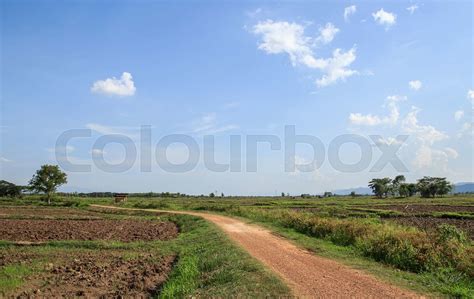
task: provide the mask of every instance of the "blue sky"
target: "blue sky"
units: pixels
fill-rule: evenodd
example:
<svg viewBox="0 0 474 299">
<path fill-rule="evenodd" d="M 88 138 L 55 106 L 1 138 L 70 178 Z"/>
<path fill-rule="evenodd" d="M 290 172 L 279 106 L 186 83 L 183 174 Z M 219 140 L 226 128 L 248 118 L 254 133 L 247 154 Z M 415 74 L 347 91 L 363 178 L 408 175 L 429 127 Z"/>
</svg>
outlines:
<svg viewBox="0 0 474 299">
<path fill-rule="evenodd" d="M 222 172 L 212 172 L 202 164 L 203 135 L 215 135 L 216 159 L 222 163 L 229 161 L 229 139 L 232 134 L 241 136 L 270 134 L 282 138 L 285 125 L 295 125 L 296 133 L 317 136 L 327 148 L 333 139 L 343 134 L 379 135 L 384 137 L 373 144 L 373 165 L 381 153 L 376 144 L 398 147 L 396 135 L 410 135 L 397 153 L 408 169 L 405 175 L 412 181 L 423 175 L 447 176 L 452 182 L 473 181 L 472 105 L 474 100 L 473 65 L 473 5 L 471 1 L 347 1 L 279 2 L 133 1 L 2 1 L 1 12 L 1 143 L 0 165 L 2 179 L 25 185 L 40 164 L 61 162 L 54 145 L 61 133 L 70 129 L 91 129 L 92 137 L 72 139 L 67 149 L 70 160 L 92 165 L 90 173 L 68 172 L 69 184 L 64 190 L 95 191 L 168 191 L 198 194 L 216 191 L 231 194 L 319 193 L 324 191 L 366 185 L 370 178 L 399 174 L 390 164 L 374 174 L 369 167 L 356 173 L 338 172 L 326 159 L 320 168 L 313 171 L 284 172 L 283 150 L 273 151 L 265 143 L 258 147 L 258 171 Z M 139 163 L 130 163 L 130 169 L 119 173 L 109 173 L 97 168 L 92 162 L 92 148 L 95 141 L 104 134 L 116 133 L 129 136 L 139 150 L 139 129 L 141 125 L 151 125 L 153 150 L 163 136 L 177 133 L 190 135 L 200 145 L 201 157 L 194 170 L 184 173 L 168 173 L 153 162 L 151 173 L 140 171 Z M 350 163 L 358 162 L 361 151 L 351 143 L 340 148 L 341 160 Z M 114 163 L 124 160 L 124 149 L 111 143 L 103 151 L 107 161 Z M 175 144 L 168 149 L 169 159 L 179 163 L 186 160 L 187 152 L 183 145 Z M 312 149 L 304 145 L 297 148 L 295 160 L 298 165 L 312 160 Z"/>
</svg>

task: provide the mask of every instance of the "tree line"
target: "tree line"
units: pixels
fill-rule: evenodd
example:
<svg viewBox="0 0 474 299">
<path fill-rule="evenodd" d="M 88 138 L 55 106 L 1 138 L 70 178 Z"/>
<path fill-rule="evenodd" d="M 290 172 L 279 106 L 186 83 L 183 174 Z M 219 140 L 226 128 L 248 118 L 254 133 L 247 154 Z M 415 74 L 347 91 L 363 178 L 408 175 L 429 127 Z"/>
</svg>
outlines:
<svg viewBox="0 0 474 299">
<path fill-rule="evenodd" d="M 417 181 L 416 183 L 406 183 L 406 179 L 404 175 L 399 175 L 392 179 L 387 177 L 383 178 L 375 178 L 370 181 L 368 185 L 376 197 L 381 198 L 385 198 L 389 196 L 408 197 L 414 196 L 415 194 L 419 193 L 421 197 L 426 197 L 426 198 L 446 195 L 453 190 L 453 185 L 443 177 L 435 177 L 425 176 Z"/>
</svg>

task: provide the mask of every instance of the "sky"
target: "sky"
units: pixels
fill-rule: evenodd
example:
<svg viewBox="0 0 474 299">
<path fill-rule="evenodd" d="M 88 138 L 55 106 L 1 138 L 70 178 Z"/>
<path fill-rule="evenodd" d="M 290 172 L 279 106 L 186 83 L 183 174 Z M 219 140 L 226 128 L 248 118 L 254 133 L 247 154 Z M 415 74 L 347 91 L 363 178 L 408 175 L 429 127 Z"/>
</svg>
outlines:
<svg viewBox="0 0 474 299">
<path fill-rule="evenodd" d="M 371 178 L 403 174 L 412 182 L 425 175 L 446 177 L 453 182 L 474 182 L 473 132 L 472 123 L 474 96 L 473 67 L 473 3 L 469 1 L 301 1 L 292 2 L 224 1 L 16 1 L 2 0 L 1 5 L 1 78 L 0 178 L 24 185 L 42 164 L 58 164 L 68 175 L 68 183 L 61 191 L 178 192 L 192 194 L 224 193 L 228 195 L 263 195 L 317 193 L 366 185 Z M 309 144 L 299 143 L 294 146 L 294 155 L 287 156 L 289 138 L 285 137 L 285 128 L 319 141 L 317 151 Z M 86 136 L 71 138 L 64 143 L 64 132 L 82 130 Z M 265 142 L 251 143 L 256 140 L 274 140 L 273 146 Z M 70 165 L 87 165 L 80 172 Z M 391 156 L 391 163 L 378 163 Z"/>
</svg>

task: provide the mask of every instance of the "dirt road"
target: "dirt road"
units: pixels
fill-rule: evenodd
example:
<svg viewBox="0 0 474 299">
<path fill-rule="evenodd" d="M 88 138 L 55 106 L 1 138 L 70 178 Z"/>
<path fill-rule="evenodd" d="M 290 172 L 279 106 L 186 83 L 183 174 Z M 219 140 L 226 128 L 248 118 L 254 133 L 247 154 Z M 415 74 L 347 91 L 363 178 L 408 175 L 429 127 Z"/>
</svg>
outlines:
<svg viewBox="0 0 474 299">
<path fill-rule="evenodd" d="M 329 259 L 323 258 L 298 247 L 289 241 L 273 234 L 266 229 L 226 216 L 197 212 L 169 211 L 145 209 L 130 209 L 134 210 L 140 210 L 162 212 L 200 216 L 221 228 L 228 236 L 242 247 L 251 255 L 279 275 L 290 287 L 296 296 L 305 298 L 312 297 L 345 297 L 368 298 L 397 297 L 412 298 L 421 296 L 409 291 L 403 290 L 380 281 L 371 276 Z M 96 205 L 92 205 L 96 207 L 120 209 L 124 208 Z"/>
</svg>

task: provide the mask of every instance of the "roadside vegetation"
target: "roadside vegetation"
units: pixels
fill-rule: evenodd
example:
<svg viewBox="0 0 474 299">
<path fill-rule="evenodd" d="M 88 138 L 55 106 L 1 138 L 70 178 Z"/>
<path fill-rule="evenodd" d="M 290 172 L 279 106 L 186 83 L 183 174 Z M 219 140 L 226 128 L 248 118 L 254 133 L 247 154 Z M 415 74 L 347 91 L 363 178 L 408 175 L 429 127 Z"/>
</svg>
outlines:
<svg viewBox="0 0 474 299">
<path fill-rule="evenodd" d="M 254 297 L 268 297 L 287 296 L 291 293 L 283 283 L 230 241 L 220 230 L 200 218 L 186 215 L 168 215 L 144 212 L 115 211 L 65 207 L 69 204 L 59 198 L 48 206 L 31 206 L 33 198 L 15 199 L 1 199 L 4 204 L 7 200 L 12 204 L 0 206 L 2 214 L 0 221 L 45 221 L 68 221 L 72 219 L 84 221 L 97 221 L 97 219 L 137 221 L 160 221 L 176 223 L 180 231 L 176 238 L 168 240 L 144 241 L 133 241 L 129 242 L 102 239 L 94 240 L 52 240 L 30 245 L 6 240 L 0 241 L 0 296 L 20 295 L 57 296 L 74 296 L 87 295 L 92 296 L 122 294 L 133 296 L 153 295 L 162 298 L 177 298 L 191 296 L 213 297 L 236 296 L 244 294 Z M 116 270 L 109 269 L 104 262 L 116 264 Z M 108 284 L 107 277 L 119 283 L 113 287 Z M 82 285 L 85 289 L 72 289 L 73 284 Z M 126 271 L 137 273 L 136 278 L 126 275 Z M 87 289 L 83 283 L 89 281 L 94 287 Z M 153 282 L 147 273 L 159 278 Z M 159 287 L 148 289 L 147 283 Z M 17 208 L 19 204 L 26 204 L 21 208 Z"/>
<path fill-rule="evenodd" d="M 294 240 L 307 248 L 314 249 L 313 245 L 324 246 L 327 256 L 339 257 L 344 263 L 354 258 L 364 262 L 362 267 L 382 278 L 419 291 L 458 297 L 474 297 L 474 253 L 472 239 L 474 212 L 474 196 L 454 196 L 432 199 L 416 197 L 390 199 L 389 201 L 363 196 L 354 198 L 350 197 L 306 198 L 235 198 L 215 199 L 204 197 L 200 199 L 190 200 L 185 198 L 145 199 L 131 199 L 125 206 L 144 208 L 210 211 L 243 218 L 264 225 Z M 404 224 L 396 221 L 414 218 L 436 224 L 425 228 Z M 377 264 L 385 266 L 385 271 L 379 271 Z M 421 211 L 411 210 L 411 206 L 418 208 L 424 207 Z M 443 209 L 456 212 L 439 212 Z M 466 228 L 457 224 L 466 224 Z"/>
<path fill-rule="evenodd" d="M 375 196 L 363 196 L 352 193 L 348 196 L 336 196 L 327 191 L 322 197 L 305 194 L 297 197 L 282 193 L 281 197 L 227 197 L 213 193 L 207 196 L 189 196 L 177 193 L 159 193 L 131 194 L 126 202 L 117 203 L 121 206 L 146 209 L 208 211 L 243 218 L 263 225 L 311 250 L 320 251 L 324 255 L 361 268 L 384 279 L 415 290 L 437 295 L 441 294 L 456 297 L 474 297 L 474 195 L 448 195 L 453 186 L 444 178 L 424 177 L 413 183 L 407 183 L 403 175 L 392 178 L 382 178 L 370 180 L 369 185 Z M 165 218 L 179 224 L 180 234 L 176 240 L 160 243 L 156 250 L 168 251 L 179 257 L 171 274 L 160 293 L 163 297 L 178 297 L 192 295 L 213 296 L 261 295 L 270 296 L 288 294 L 288 289 L 249 258 L 245 253 L 234 247 L 220 231 L 200 219 L 187 216 L 166 216 Z M 19 187 L 7 182 L 1 182 L 0 190 L 4 196 L 0 198 L 0 205 L 64 207 L 87 209 L 90 203 L 115 204 L 112 193 L 70 194 L 55 194 L 56 188 L 68 179 L 53 166 L 45 165 L 35 175 L 27 189 L 40 194 L 18 194 Z M 18 265 L 9 265 L 0 269 L 0 290 L 9 288 L 7 281 L 16 285 L 23 277 L 35 271 Z M 78 241 L 73 246 L 107 246 L 103 244 Z M 119 248 L 130 248 L 130 245 L 119 244 Z M 14 246 L 6 241 L 2 246 Z"/>
</svg>

